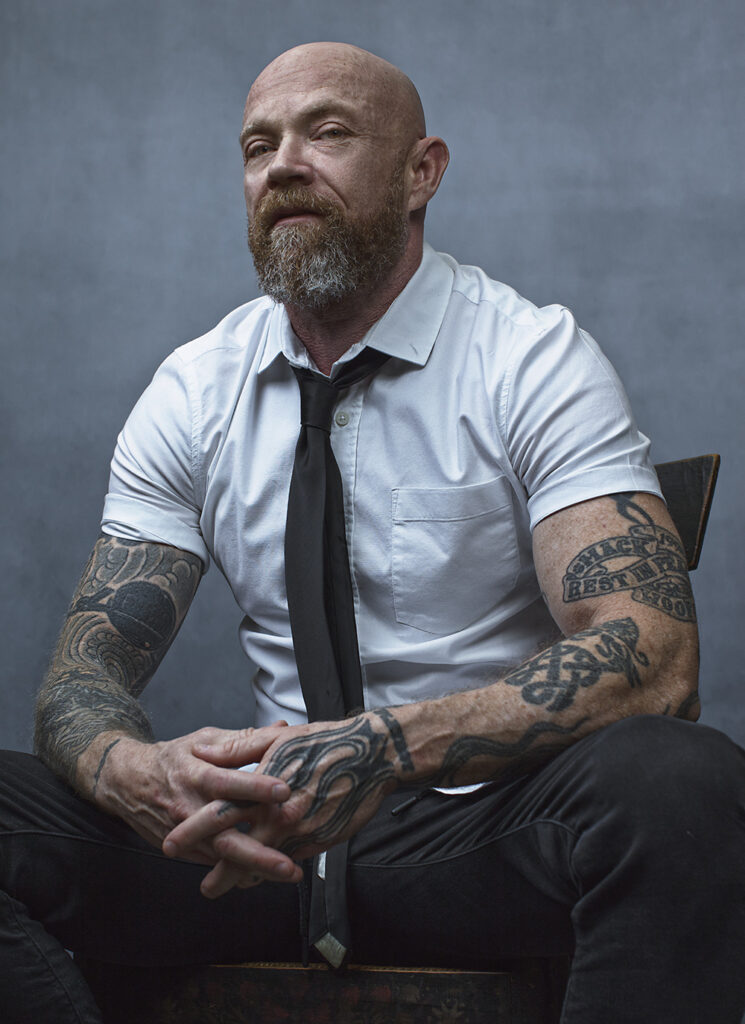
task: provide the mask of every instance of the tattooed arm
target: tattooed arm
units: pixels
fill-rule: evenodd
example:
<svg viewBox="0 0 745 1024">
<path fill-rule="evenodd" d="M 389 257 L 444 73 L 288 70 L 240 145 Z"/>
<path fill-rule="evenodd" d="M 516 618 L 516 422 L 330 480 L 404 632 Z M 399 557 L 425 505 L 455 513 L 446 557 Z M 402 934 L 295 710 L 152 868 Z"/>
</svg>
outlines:
<svg viewBox="0 0 745 1024">
<path fill-rule="evenodd" d="M 192 756 L 193 743 L 209 738 L 216 730 L 204 729 L 190 736 L 163 743 L 154 742 L 148 719 L 137 700 L 158 666 L 181 625 L 201 577 L 202 563 L 194 555 L 168 546 L 103 536 L 96 543 L 72 602 L 37 703 L 35 740 L 37 753 L 53 771 L 104 810 L 117 815 L 156 847 L 175 824 L 216 798 L 274 802 L 290 794 L 286 786 L 273 779 L 217 768 Z M 289 859 L 273 851 L 256 851 L 268 877 L 281 867 L 287 880 L 298 873 Z M 190 852 L 190 859 L 213 864 L 217 859 L 208 842 Z"/>
<path fill-rule="evenodd" d="M 683 549 L 663 502 L 651 494 L 617 494 L 568 507 L 539 523 L 534 532 L 534 560 L 544 597 L 564 637 L 484 690 L 449 697 L 436 702 L 445 716 L 448 706 L 456 713 L 456 728 L 448 735 L 446 728 L 429 736 L 417 727 L 414 706 L 395 710 L 411 748 L 414 763 L 427 767 L 438 784 L 450 785 L 509 777 L 531 769 L 583 736 L 624 717 L 650 712 L 697 718 L 698 639 L 694 604 Z"/>
<path fill-rule="evenodd" d="M 72 601 L 47 675 L 36 705 L 36 751 L 49 767 L 86 796 L 93 797 L 106 757 L 123 736 L 151 743 L 150 725 L 137 700 L 175 636 L 192 599 L 201 575 L 201 562 L 191 554 L 160 545 L 140 543 L 103 536 L 96 543 Z"/>
<path fill-rule="evenodd" d="M 357 831 L 375 812 L 384 794 L 401 785 L 452 785 L 507 778 L 527 772 L 591 731 L 633 714 L 656 713 L 696 718 L 697 638 L 694 607 L 682 547 L 662 501 L 650 495 L 615 495 L 578 504 L 551 516 L 536 527 L 534 538 L 535 565 L 545 598 L 565 637 L 485 688 L 451 695 L 435 700 L 368 712 L 342 723 L 316 723 L 265 736 L 262 731 L 213 738 L 197 753 L 216 764 L 239 764 L 262 759 L 261 770 L 286 780 L 294 794 L 270 824 L 261 810 L 241 808 L 230 802 L 209 805 L 174 831 L 166 848 L 175 855 L 207 836 L 217 836 L 216 847 L 226 859 L 203 883 L 203 892 L 217 896 L 232 885 L 228 862 L 247 865 L 246 837 L 229 827 L 245 820 L 252 824 L 252 839 L 275 844 L 298 857 L 325 848 Z"/>
</svg>

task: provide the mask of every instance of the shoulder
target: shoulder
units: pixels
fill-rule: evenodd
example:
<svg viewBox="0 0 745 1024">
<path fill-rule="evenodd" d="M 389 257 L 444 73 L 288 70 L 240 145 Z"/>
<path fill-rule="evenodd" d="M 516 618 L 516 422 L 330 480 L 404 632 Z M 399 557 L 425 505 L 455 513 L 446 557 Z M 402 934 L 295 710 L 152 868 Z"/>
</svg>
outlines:
<svg viewBox="0 0 745 1024">
<path fill-rule="evenodd" d="M 452 294 L 456 301 L 460 298 L 486 315 L 491 314 L 520 330 L 532 334 L 543 333 L 559 322 L 567 314 L 571 315 L 565 306 L 554 304 L 540 307 L 523 296 L 514 288 L 505 283 L 491 277 L 481 267 L 459 263 L 447 254 L 439 253 L 440 258 L 446 262 L 453 272 Z"/>
<path fill-rule="evenodd" d="M 233 360 L 242 360 L 256 352 L 263 342 L 271 318 L 277 305 L 265 296 L 241 305 L 229 313 L 216 325 L 206 333 L 176 348 L 167 360 L 185 368 L 210 362 L 218 363 Z"/>
<path fill-rule="evenodd" d="M 568 360 L 583 365 L 585 373 L 607 373 L 607 364 L 594 340 L 580 328 L 571 310 L 559 303 L 540 306 L 524 297 L 514 288 L 491 277 L 480 267 L 459 264 L 449 256 L 440 253 L 440 258 L 448 264 L 453 274 L 452 290 L 443 326 L 446 333 L 457 339 L 459 358 L 477 358 L 490 392 L 501 402 L 506 400 L 516 380 L 528 375 L 531 385 L 544 382 L 545 377 Z M 450 346 L 450 358 L 456 349 Z"/>
<path fill-rule="evenodd" d="M 591 352 L 594 359 L 599 352 L 593 340 L 580 329 L 572 312 L 564 305 L 557 303 L 540 306 L 521 295 L 515 288 L 491 277 L 480 267 L 459 264 L 449 256 L 440 254 L 453 271 L 453 284 L 447 316 L 451 327 L 462 338 L 465 332 L 470 344 L 487 356 L 487 365 L 511 377 L 516 365 L 545 360 L 549 350 L 557 360 L 565 358 L 568 351 L 586 358 Z"/>
<path fill-rule="evenodd" d="M 145 449 L 154 444 L 153 438 L 162 436 L 172 448 L 181 447 L 190 458 L 198 451 L 206 436 L 220 434 L 247 382 L 260 363 L 270 323 L 276 306 L 270 299 L 258 299 L 238 307 L 205 334 L 175 349 L 160 365 L 129 416 L 122 433 L 122 438 L 128 447 Z"/>
</svg>

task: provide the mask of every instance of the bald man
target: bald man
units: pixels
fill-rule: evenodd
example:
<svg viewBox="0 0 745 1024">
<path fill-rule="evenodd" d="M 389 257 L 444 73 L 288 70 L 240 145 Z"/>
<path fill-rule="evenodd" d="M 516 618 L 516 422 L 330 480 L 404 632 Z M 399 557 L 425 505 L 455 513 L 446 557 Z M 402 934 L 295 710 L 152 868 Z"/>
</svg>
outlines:
<svg viewBox="0 0 745 1024">
<path fill-rule="evenodd" d="M 743 753 L 721 734 L 696 724 L 697 625 L 683 552 L 617 378 L 593 341 L 561 306 L 538 309 L 481 271 L 434 252 L 423 240 L 424 215 L 449 161 L 446 144 L 427 132 L 417 91 L 397 68 L 354 46 L 322 43 L 298 47 L 272 61 L 250 88 L 240 137 L 251 250 L 264 297 L 237 309 L 213 330 L 169 356 L 129 418 L 117 444 L 99 538 L 75 595 L 38 703 L 35 757 L 6 753 L 0 783 L 2 878 L 0 998 L 6 1021 L 99 1022 L 99 1013 L 65 949 L 127 964 L 299 959 L 308 953 L 309 926 L 296 894 L 332 882 L 347 894 L 352 957 L 367 962 L 487 967 L 505 956 L 575 951 L 563 1021 L 736 1022 L 744 1002 L 745 876 Z M 311 721 L 290 590 L 288 496 L 301 417 L 300 380 L 326 390 L 372 353 L 377 370 L 339 389 L 328 433 L 343 489 L 343 514 L 361 701 L 330 719 Z M 210 559 L 225 573 L 244 615 L 240 640 L 254 667 L 255 726 L 232 732 L 212 728 L 158 743 L 137 700 L 179 628 Z M 316 947 L 333 964 L 350 954 L 328 926 Z M 335 855 L 348 842 L 348 866 Z"/>
</svg>

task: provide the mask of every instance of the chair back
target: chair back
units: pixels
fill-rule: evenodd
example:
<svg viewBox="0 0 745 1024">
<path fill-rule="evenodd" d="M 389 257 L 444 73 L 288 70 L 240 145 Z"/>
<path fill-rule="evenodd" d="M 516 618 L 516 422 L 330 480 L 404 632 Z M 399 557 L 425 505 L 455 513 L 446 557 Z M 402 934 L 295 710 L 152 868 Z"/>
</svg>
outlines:
<svg viewBox="0 0 745 1024">
<path fill-rule="evenodd" d="M 695 569 L 698 564 L 720 464 L 720 455 L 710 454 L 659 464 L 655 467 L 668 510 L 681 538 L 690 570 Z"/>
</svg>

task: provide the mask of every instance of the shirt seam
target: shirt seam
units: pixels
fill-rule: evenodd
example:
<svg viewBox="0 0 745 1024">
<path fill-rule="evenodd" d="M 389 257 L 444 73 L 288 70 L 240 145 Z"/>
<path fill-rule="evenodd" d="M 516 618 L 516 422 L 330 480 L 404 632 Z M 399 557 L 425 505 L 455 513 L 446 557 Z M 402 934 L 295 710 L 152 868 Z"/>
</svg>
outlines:
<svg viewBox="0 0 745 1024">
<path fill-rule="evenodd" d="M 190 462 L 194 505 L 201 512 L 204 504 L 206 489 L 206 483 L 203 470 L 199 456 L 202 428 L 201 406 L 197 399 L 195 378 L 192 361 L 186 362 L 179 357 L 184 371 L 184 378 L 190 414 Z"/>
<path fill-rule="evenodd" d="M 509 350 L 505 356 L 505 366 L 499 390 L 499 407 L 497 417 L 497 424 L 508 459 L 514 471 L 514 462 L 508 443 L 508 431 L 507 426 L 512 396 L 512 390 L 516 369 L 516 364 L 519 352 L 523 350 L 523 346 L 518 347 L 519 337 L 515 337 Z M 535 332 L 529 347 L 537 345 L 557 325 L 553 323 Z M 567 307 L 561 307 L 561 312 L 565 311 Z"/>
</svg>

